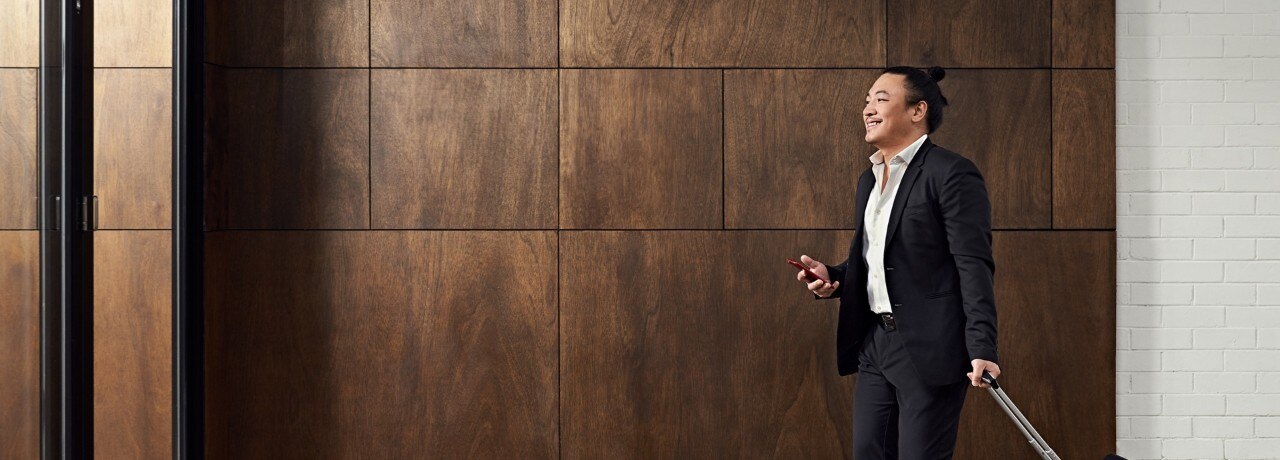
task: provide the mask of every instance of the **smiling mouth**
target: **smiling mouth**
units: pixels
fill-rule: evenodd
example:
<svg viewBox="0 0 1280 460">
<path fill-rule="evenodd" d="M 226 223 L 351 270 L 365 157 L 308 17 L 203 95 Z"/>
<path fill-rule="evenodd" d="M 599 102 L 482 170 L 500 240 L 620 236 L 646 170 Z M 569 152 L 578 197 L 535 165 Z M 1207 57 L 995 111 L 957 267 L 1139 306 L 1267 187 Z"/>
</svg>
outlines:
<svg viewBox="0 0 1280 460">
<path fill-rule="evenodd" d="M 870 121 L 865 123 L 866 130 L 870 130 L 874 128 L 879 126 L 882 122 L 883 121 Z"/>
</svg>

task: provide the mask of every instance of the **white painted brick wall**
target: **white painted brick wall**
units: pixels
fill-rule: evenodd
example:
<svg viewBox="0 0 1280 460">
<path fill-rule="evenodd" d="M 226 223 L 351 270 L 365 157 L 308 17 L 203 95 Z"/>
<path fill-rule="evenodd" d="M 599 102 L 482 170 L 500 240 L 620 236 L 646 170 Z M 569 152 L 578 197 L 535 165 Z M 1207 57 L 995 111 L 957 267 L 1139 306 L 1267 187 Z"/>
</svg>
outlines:
<svg viewBox="0 0 1280 460">
<path fill-rule="evenodd" d="M 1131 459 L 1230 459 L 1263 458 L 1280 459 L 1280 0 L 1118 0 L 1117 5 L 1117 363 L 1117 453 Z"/>
</svg>

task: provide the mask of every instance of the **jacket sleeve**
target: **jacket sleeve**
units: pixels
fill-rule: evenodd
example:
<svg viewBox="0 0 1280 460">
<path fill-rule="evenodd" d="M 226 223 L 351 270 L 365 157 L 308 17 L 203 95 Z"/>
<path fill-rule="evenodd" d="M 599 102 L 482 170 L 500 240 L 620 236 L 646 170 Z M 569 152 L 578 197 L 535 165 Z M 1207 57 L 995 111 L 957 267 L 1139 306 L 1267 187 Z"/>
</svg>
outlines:
<svg viewBox="0 0 1280 460">
<path fill-rule="evenodd" d="M 983 177 L 972 161 L 963 158 L 956 162 L 946 176 L 939 193 L 939 200 L 949 247 L 958 271 L 963 309 L 966 317 L 965 336 L 967 349 L 970 359 L 983 359 L 997 363 L 997 320 L 994 292 L 994 279 L 995 269 L 991 245 L 991 212 L 989 200 Z"/>
<path fill-rule="evenodd" d="M 848 264 L 848 259 L 840 264 L 835 266 L 824 264 L 827 270 L 830 282 L 835 282 L 844 279 L 844 275 Z M 813 294 L 815 299 L 828 299 L 839 298 L 841 295 L 844 287 L 843 283 L 834 290 L 831 296 L 827 297 L 823 297 Z"/>
</svg>

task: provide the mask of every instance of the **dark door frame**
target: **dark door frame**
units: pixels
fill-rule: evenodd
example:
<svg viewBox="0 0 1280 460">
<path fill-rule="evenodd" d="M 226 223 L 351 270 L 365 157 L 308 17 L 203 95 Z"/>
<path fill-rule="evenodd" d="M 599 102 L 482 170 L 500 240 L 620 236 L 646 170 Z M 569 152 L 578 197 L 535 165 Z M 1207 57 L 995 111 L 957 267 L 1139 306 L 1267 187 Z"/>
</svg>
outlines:
<svg viewBox="0 0 1280 460">
<path fill-rule="evenodd" d="M 172 381 L 173 459 L 204 459 L 204 383 L 203 240 L 203 122 L 204 0 L 173 0 L 173 76 L 172 227 Z"/>
<path fill-rule="evenodd" d="M 93 6 L 92 0 L 44 0 L 40 3 L 39 126 L 39 213 L 38 224 L 40 244 L 40 452 L 43 459 L 92 458 L 93 449 L 93 232 L 96 228 L 96 203 L 93 197 Z"/>
<path fill-rule="evenodd" d="M 93 232 L 97 227 L 93 193 L 93 0 L 41 0 L 39 136 L 40 257 L 41 459 L 93 458 Z M 173 0 L 173 52 L 172 251 L 172 374 L 173 454 L 176 459 L 203 459 L 203 165 L 203 0 Z"/>
</svg>

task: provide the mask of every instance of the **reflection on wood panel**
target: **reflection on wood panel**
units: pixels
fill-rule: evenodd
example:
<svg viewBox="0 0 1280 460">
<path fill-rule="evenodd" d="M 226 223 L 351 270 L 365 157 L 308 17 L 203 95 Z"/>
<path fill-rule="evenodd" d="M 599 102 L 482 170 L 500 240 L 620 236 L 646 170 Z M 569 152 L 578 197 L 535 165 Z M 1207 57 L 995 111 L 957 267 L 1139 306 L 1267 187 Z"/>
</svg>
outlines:
<svg viewBox="0 0 1280 460">
<path fill-rule="evenodd" d="M 993 0 L 978 2 L 963 0 L 888 0 L 888 36 L 893 38 L 888 42 L 888 61 L 894 65 L 973 67 L 1049 67 L 1051 58 L 1050 47 L 1051 0 Z"/>
<path fill-rule="evenodd" d="M 884 3 L 879 0 L 858 0 L 834 2 L 818 0 L 793 0 L 694 2 L 661 1 L 643 2 L 611 2 L 565 0 L 560 2 L 562 64 L 569 67 L 769 67 L 804 66 L 878 67 L 884 65 Z"/>
<path fill-rule="evenodd" d="M 331 232 L 216 232 L 207 236 L 206 297 L 208 452 L 210 458 L 557 458 L 556 295 L 556 236 L 554 232 Z"/>
<path fill-rule="evenodd" d="M 1061 458 L 1101 458 L 1115 449 L 1115 373 L 1115 231 L 1090 232 L 996 232 L 994 241 L 1001 374 L 1000 384 Z M 1034 458 L 1034 451 L 985 389 L 971 388 L 962 418 L 956 459 Z"/>
<path fill-rule="evenodd" d="M 1108 0 L 1053 0 L 1053 16 L 1052 21 L 1053 39 L 1053 67 L 1058 68 L 1087 67 L 1115 67 L 1116 2 Z"/>
<path fill-rule="evenodd" d="M 1053 228 L 1115 228 L 1116 181 L 1115 70 L 1053 70 L 1053 129 L 1056 134 L 1053 140 Z"/>
<path fill-rule="evenodd" d="M 94 449 L 96 458 L 168 458 L 171 454 L 172 419 L 171 364 L 171 232 L 153 231 L 102 231 L 94 234 Z"/>
<path fill-rule="evenodd" d="M 875 149 L 864 142 L 865 129 L 861 121 L 864 94 L 880 73 L 873 70 L 730 70 L 725 75 L 725 205 L 727 228 L 854 228 L 855 185 L 858 175 L 870 165 L 866 159 Z"/>
<path fill-rule="evenodd" d="M 496 228 L 553 229 L 557 227 L 556 186 L 558 179 L 556 81 L 556 70 L 375 70 L 373 74 L 372 128 L 373 228 Z"/>
<path fill-rule="evenodd" d="M 37 153 L 38 131 L 38 82 L 36 69 L 0 69 L 0 229 L 36 229 L 38 213 L 38 158 Z"/>
<path fill-rule="evenodd" d="M 0 377 L 0 420 L 0 459 L 36 459 L 40 453 L 40 362 L 39 341 L 40 337 L 39 318 L 39 236 L 37 231 L 0 231 Z"/>
<path fill-rule="evenodd" d="M 212 229 L 238 228 L 368 228 L 369 158 L 369 70 L 354 69 L 229 69 L 207 66 L 206 191 L 207 226 Z"/>
<path fill-rule="evenodd" d="M 167 69 L 96 69 L 94 76 L 94 131 L 95 191 L 99 198 L 99 213 L 100 229 L 162 229 L 171 227 L 171 166 L 172 148 L 171 71 Z"/>
<path fill-rule="evenodd" d="M 767 455 L 783 458 L 841 458 L 850 453 L 852 378 L 838 377 L 835 359 L 836 303 L 815 301 L 784 259 L 806 253 L 822 261 L 841 262 L 852 231 L 724 231 L 600 232 L 562 232 L 561 395 L 563 454 L 571 458 L 735 458 Z"/>
<path fill-rule="evenodd" d="M 230 66 L 312 67 L 344 67 L 365 66 L 369 65 L 369 0 L 220 0 L 206 2 L 206 54 L 208 62 Z"/>
<path fill-rule="evenodd" d="M 722 228 L 721 72 L 717 70 L 565 70 L 561 77 L 560 175 L 561 228 Z"/>
<path fill-rule="evenodd" d="M 40 0 L 6 0 L 0 3 L 0 45 L 0 67 L 39 67 Z"/>
<path fill-rule="evenodd" d="M 464 2 L 445 0 L 373 0 L 371 4 L 372 24 L 372 62 L 374 66 L 389 67 L 531 67 L 557 66 L 557 2 L 553 0 L 533 0 L 517 2 L 492 0 L 472 0 Z"/>
<path fill-rule="evenodd" d="M 172 0 L 95 0 L 93 4 L 94 28 L 93 32 L 94 56 L 94 67 L 168 67 L 172 65 L 172 27 L 173 21 Z"/>
<path fill-rule="evenodd" d="M 940 83 L 943 93 L 949 101 L 941 127 L 930 136 L 935 143 L 972 159 L 983 174 L 991 201 L 993 226 L 999 229 L 1029 228 L 1046 229 L 1051 226 L 1051 144 L 1050 75 L 1048 70 L 954 70 Z"/>
</svg>

